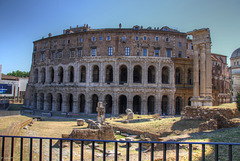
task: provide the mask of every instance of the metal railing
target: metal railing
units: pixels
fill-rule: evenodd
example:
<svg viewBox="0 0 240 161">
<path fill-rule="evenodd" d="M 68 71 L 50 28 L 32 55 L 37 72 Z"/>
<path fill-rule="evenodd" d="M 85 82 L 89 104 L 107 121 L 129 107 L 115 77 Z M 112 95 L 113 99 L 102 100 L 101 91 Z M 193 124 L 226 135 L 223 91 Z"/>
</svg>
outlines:
<svg viewBox="0 0 240 161">
<path fill-rule="evenodd" d="M 185 154 L 184 160 L 199 160 L 206 161 L 206 146 L 209 146 L 212 151 L 211 154 L 213 156 L 213 160 L 218 161 L 220 158 L 220 145 L 221 147 L 221 153 L 224 152 L 225 154 L 225 159 L 220 159 L 230 161 L 235 160 L 239 160 L 239 153 L 240 143 L 230 143 L 200 142 L 169 142 L 147 141 L 126 141 L 104 140 L 87 140 L 79 139 L 57 138 L 38 137 L 16 136 L 8 136 L 0 135 L 0 147 L 1 161 L 10 160 L 30 160 L 28 161 L 37 160 L 50 160 L 48 161 L 57 160 L 61 161 L 66 160 L 94 160 L 96 159 L 95 152 L 100 149 L 96 147 L 97 143 L 101 143 L 102 148 L 100 160 L 106 161 L 108 152 L 107 151 L 107 144 L 112 144 L 111 148 L 113 149 L 113 155 L 111 159 L 117 161 L 119 158 L 119 148 L 123 148 L 118 145 L 121 144 L 125 144 L 124 148 L 125 152 L 121 159 L 128 161 L 133 158 L 136 160 L 137 156 L 139 161 L 144 160 L 144 157 L 149 156 L 149 160 L 153 161 L 159 159 L 159 156 L 164 161 L 169 160 L 169 156 L 172 160 L 178 161 L 183 159 L 180 158 L 180 151 L 183 147 L 188 150 Z M 66 141 L 69 145 L 68 150 L 63 159 L 63 146 Z M 194 150 L 193 146 L 197 145 L 202 147 L 198 149 L 199 156 L 193 155 Z M 84 143 L 91 143 L 91 150 L 85 148 L 86 144 Z M 138 144 L 137 150 L 131 149 L 132 144 Z M 144 151 L 143 152 L 143 147 L 146 143 L 150 148 Z M 73 144 L 77 142 L 79 146 L 74 148 Z M 233 146 L 237 148 L 237 152 L 233 152 Z M 174 153 L 168 154 L 169 150 L 174 151 Z M 132 151 L 135 151 L 133 156 L 131 155 Z M 76 156 L 76 151 L 80 154 Z M 157 154 L 161 154 L 156 157 L 154 156 Z M 53 146 L 53 140 L 56 143 Z M 37 154 L 35 157 L 33 153 Z"/>
</svg>

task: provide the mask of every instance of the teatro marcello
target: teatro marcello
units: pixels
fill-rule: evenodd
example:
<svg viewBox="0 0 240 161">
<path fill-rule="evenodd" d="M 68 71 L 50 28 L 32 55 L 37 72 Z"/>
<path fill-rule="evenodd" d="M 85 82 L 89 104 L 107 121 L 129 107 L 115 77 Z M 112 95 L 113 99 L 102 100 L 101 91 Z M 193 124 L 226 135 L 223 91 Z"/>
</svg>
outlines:
<svg viewBox="0 0 240 161">
<path fill-rule="evenodd" d="M 97 102 L 101 101 L 105 107 L 106 113 L 115 115 L 125 113 L 126 108 L 132 109 L 134 113 L 141 114 L 149 114 L 158 113 L 162 115 L 180 115 L 183 107 L 188 105 L 197 106 L 201 106 L 216 105 L 230 101 L 228 93 L 229 79 L 222 74 L 213 77 L 213 69 L 215 65 L 223 65 L 219 68 L 216 68 L 218 74 L 227 69 L 226 60 L 226 56 L 211 53 L 211 43 L 210 32 L 208 28 L 196 30 L 186 33 L 180 32 L 165 26 L 161 28 L 145 28 L 136 25 L 131 28 L 123 28 L 120 23 L 118 28 L 94 29 L 87 25 L 64 30 L 62 35 L 53 36 L 50 32 L 47 38 L 43 38 L 34 42 L 31 71 L 25 99 L 25 105 L 33 109 L 56 112 L 85 113 L 87 114 L 96 113 Z M 216 88 L 213 88 L 215 82 L 217 83 Z"/>
</svg>

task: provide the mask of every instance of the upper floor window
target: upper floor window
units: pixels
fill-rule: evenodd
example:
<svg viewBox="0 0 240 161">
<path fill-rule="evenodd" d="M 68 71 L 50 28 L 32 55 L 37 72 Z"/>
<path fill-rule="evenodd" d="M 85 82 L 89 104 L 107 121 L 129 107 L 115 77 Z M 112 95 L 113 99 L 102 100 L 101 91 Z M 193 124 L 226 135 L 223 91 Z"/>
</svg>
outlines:
<svg viewBox="0 0 240 161">
<path fill-rule="evenodd" d="M 62 58 L 62 51 L 59 51 L 58 56 L 58 58 Z"/>
<path fill-rule="evenodd" d="M 68 42 L 69 45 L 71 42 L 71 40 L 66 41 Z"/>
<path fill-rule="evenodd" d="M 100 42 L 101 41 L 103 40 L 101 35 L 99 38 Z"/>
<path fill-rule="evenodd" d="M 107 36 L 106 40 L 109 41 L 111 40 L 111 36 Z"/>
<path fill-rule="evenodd" d="M 42 53 L 41 56 L 41 60 L 44 61 L 44 53 Z"/>
<path fill-rule="evenodd" d="M 143 40 L 147 40 L 147 37 L 145 36 L 144 35 Z"/>
<path fill-rule="evenodd" d="M 71 52 L 70 57 L 74 57 L 75 55 L 75 50 L 71 50 Z"/>
<path fill-rule="evenodd" d="M 147 48 L 143 48 L 143 56 L 147 56 Z"/>
<path fill-rule="evenodd" d="M 182 45 L 180 41 L 179 43 L 179 47 L 183 46 Z"/>
<path fill-rule="evenodd" d="M 47 41 L 45 44 L 45 47 L 47 47 Z"/>
<path fill-rule="evenodd" d="M 123 36 L 122 38 L 122 42 L 126 42 L 126 36 Z"/>
<path fill-rule="evenodd" d="M 158 41 L 159 41 L 159 37 L 155 37 L 155 40 Z"/>
<path fill-rule="evenodd" d="M 57 40 L 55 40 L 54 43 L 54 45 L 57 45 Z"/>
<path fill-rule="evenodd" d="M 35 45 L 34 47 L 34 51 L 37 51 L 37 46 Z"/>
<path fill-rule="evenodd" d="M 159 57 L 159 49 L 155 49 L 154 52 L 156 57 Z"/>
<path fill-rule="evenodd" d="M 166 42 L 170 42 L 170 40 L 167 36 L 166 41 Z"/>
<path fill-rule="evenodd" d="M 172 49 L 167 49 L 167 57 L 172 57 Z"/>
<path fill-rule="evenodd" d="M 94 37 L 92 37 L 92 41 L 96 41 L 96 38 Z"/>
<path fill-rule="evenodd" d="M 239 62 L 237 62 L 237 65 L 239 65 Z"/>
<path fill-rule="evenodd" d="M 127 47 L 125 49 L 125 56 L 129 56 L 130 54 L 130 49 L 131 48 Z"/>
<path fill-rule="evenodd" d="M 65 45 L 65 40 L 63 40 L 63 45 Z"/>
<path fill-rule="evenodd" d="M 181 58 L 182 56 L 182 52 L 180 50 L 178 53 L 178 57 Z"/>
<path fill-rule="evenodd" d="M 191 42 L 191 50 L 193 50 L 193 46 Z"/>
<path fill-rule="evenodd" d="M 111 56 L 113 55 L 113 49 L 114 48 L 110 47 L 108 49 L 108 55 Z"/>
<path fill-rule="evenodd" d="M 82 55 L 82 49 L 78 49 L 78 57 L 81 57 Z"/>
<path fill-rule="evenodd" d="M 55 57 L 55 52 L 52 52 L 52 58 L 54 61 Z"/>
<path fill-rule="evenodd" d="M 81 38 L 79 38 L 79 42 L 83 42 L 83 39 Z"/>
<path fill-rule="evenodd" d="M 93 48 L 92 51 L 92 56 L 96 56 L 96 48 Z"/>
<path fill-rule="evenodd" d="M 136 35 L 135 40 L 138 41 L 139 39 L 138 35 L 137 37 Z"/>
</svg>

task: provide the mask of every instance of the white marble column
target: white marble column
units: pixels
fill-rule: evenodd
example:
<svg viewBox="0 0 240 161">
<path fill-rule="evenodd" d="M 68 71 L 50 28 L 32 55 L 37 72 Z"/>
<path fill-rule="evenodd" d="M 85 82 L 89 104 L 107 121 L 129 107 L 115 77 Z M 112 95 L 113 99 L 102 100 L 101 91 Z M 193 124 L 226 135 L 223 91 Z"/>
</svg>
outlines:
<svg viewBox="0 0 240 161">
<path fill-rule="evenodd" d="M 198 54 L 199 50 L 199 49 L 197 45 L 194 45 L 194 58 L 193 56 L 194 61 L 194 65 L 193 70 L 194 70 L 193 75 L 193 96 L 194 98 L 198 98 L 199 96 L 199 55 L 198 57 L 199 53 Z"/>
<path fill-rule="evenodd" d="M 200 55 L 200 97 L 205 97 L 206 83 L 206 59 L 205 48 L 205 44 L 202 44 L 200 47 L 201 50 Z"/>
</svg>

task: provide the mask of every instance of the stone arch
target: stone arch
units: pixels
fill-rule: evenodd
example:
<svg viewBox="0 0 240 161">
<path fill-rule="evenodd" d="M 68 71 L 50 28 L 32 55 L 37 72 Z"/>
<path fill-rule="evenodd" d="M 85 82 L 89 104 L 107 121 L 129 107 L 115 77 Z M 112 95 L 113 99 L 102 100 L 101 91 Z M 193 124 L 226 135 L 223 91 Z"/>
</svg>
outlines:
<svg viewBox="0 0 240 161">
<path fill-rule="evenodd" d="M 58 83 L 63 83 L 64 71 L 62 66 L 59 66 L 58 69 Z"/>
<path fill-rule="evenodd" d="M 183 78 L 183 73 L 182 68 L 178 67 L 175 69 L 175 84 L 182 84 L 183 83 L 182 76 Z"/>
<path fill-rule="evenodd" d="M 128 75 L 128 70 L 126 65 L 121 65 L 119 69 L 119 84 L 127 83 Z"/>
<path fill-rule="evenodd" d="M 35 69 L 34 72 L 34 83 L 38 83 L 38 69 Z"/>
<path fill-rule="evenodd" d="M 183 108 L 183 101 L 182 97 L 178 96 L 177 98 L 176 96 L 175 103 L 175 115 L 181 115 L 181 112 Z"/>
<path fill-rule="evenodd" d="M 119 104 L 118 102 L 119 106 L 119 114 L 121 114 L 125 113 L 125 112 L 127 108 L 127 97 L 125 95 L 121 95 L 120 97 L 119 95 Z"/>
<path fill-rule="evenodd" d="M 188 106 L 191 106 L 191 101 L 192 97 L 189 97 L 188 100 Z"/>
<path fill-rule="evenodd" d="M 78 104 L 79 108 L 79 112 L 81 113 L 84 113 L 85 111 L 85 107 L 86 103 L 85 96 L 84 94 L 79 94 L 78 99 L 79 106 Z"/>
<path fill-rule="evenodd" d="M 40 96 L 39 101 L 40 101 L 39 104 L 40 108 L 38 109 L 43 110 L 44 110 L 44 93 L 40 93 L 39 98 Z"/>
<path fill-rule="evenodd" d="M 71 112 L 73 111 L 73 95 L 71 93 L 67 95 L 67 108 L 68 110 L 66 111 Z"/>
<path fill-rule="evenodd" d="M 94 65 L 92 69 L 92 82 L 99 82 L 99 69 L 98 65 Z"/>
<path fill-rule="evenodd" d="M 47 109 L 48 111 L 52 111 L 52 106 L 53 108 L 52 104 L 53 106 L 53 97 L 51 93 L 48 93 L 47 96 Z"/>
<path fill-rule="evenodd" d="M 58 93 L 57 94 L 57 98 L 56 101 L 57 99 L 56 106 L 57 104 L 57 109 L 55 110 L 59 111 L 62 111 L 62 102 L 63 104 L 62 94 Z"/>
<path fill-rule="evenodd" d="M 55 68 L 51 67 L 49 69 L 49 82 L 52 83 L 54 82 L 54 69 Z"/>
<path fill-rule="evenodd" d="M 187 77 L 187 84 L 192 85 L 193 83 L 193 74 L 192 70 L 193 72 L 192 68 L 188 68 Z"/>
<path fill-rule="evenodd" d="M 137 114 L 141 114 L 141 97 L 139 95 L 135 95 L 133 98 L 133 112 Z"/>
<path fill-rule="evenodd" d="M 93 94 L 92 97 L 92 113 L 97 113 L 96 109 L 98 105 L 98 96 L 95 94 Z"/>
<path fill-rule="evenodd" d="M 169 67 L 165 66 L 162 68 L 162 84 L 169 84 L 169 78 L 170 72 L 169 71 Z"/>
<path fill-rule="evenodd" d="M 151 95 L 150 97 L 149 95 L 147 102 L 148 114 L 154 114 L 155 104 L 155 97 Z"/>
<path fill-rule="evenodd" d="M 142 81 L 142 67 L 140 65 L 136 65 L 135 67 L 134 65 L 133 76 L 133 83 L 141 83 Z"/>
<path fill-rule="evenodd" d="M 156 72 L 155 67 L 151 65 L 151 66 L 148 67 L 148 83 L 155 83 L 156 81 Z"/>
<path fill-rule="evenodd" d="M 81 66 L 79 72 L 80 70 L 80 76 L 79 74 L 80 78 L 80 82 L 86 82 L 86 68 L 83 64 L 83 66 Z"/>
<path fill-rule="evenodd" d="M 168 96 L 167 95 L 163 95 L 162 98 L 162 102 L 161 106 L 162 110 L 162 115 L 168 115 L 168 103 L 169 105 Z"/>
<path fill-rule="evenodd" d="M 73 66 L 69 66 L 68 69 L 68 81 L 72 83 L 73 81 L 74 83 L 74 67 Z"/>
<path fill-rule="evenodd" d="M 106 112 L 107 114 L 111 114 L 112 112 L 112 105 L 113 101 L 112 100 L 112 96 L 108 94 L 108 95 L 105 96 L 105 98 L 106 108 L 105 106 Z"/>
<path fill-rule="evenodd" d="M 43 68 L 41 70 L 41 83 L 45 83 L 46 79 L 46 70 L 47 69 Z"/>
<path fill-rule="evenodd" d="M 106 70 L 105 75 L 106 73 L 105 81 L 106 83 L 110 83 L 113 82 L 113 67 L 110 65 L 109 64 L 106 68 Z"/>
</svg>

